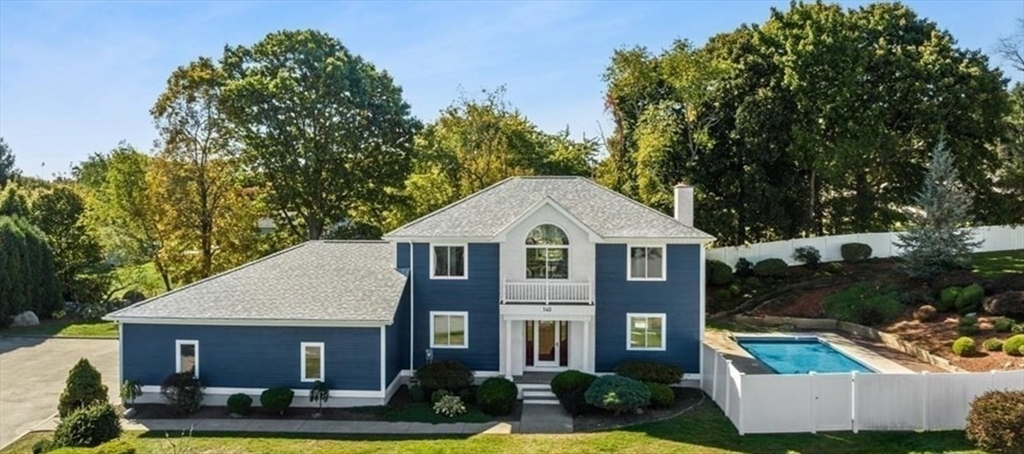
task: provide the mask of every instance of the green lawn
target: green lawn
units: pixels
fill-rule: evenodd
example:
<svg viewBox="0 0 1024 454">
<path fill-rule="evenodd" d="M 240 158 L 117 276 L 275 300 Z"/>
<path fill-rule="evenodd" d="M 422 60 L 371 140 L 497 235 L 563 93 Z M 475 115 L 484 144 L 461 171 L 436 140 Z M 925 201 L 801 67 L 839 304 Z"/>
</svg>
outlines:
<svg viewBox="0 0 1024 454">
<path fill-rule="evenodd" d="M 587 453 L 591 452 L 640 453 L 688 453 L 709 454 L 732 453 L 767 454 L 802 453 L 892 453 L 899 454 L 922 453 L 976 453 L 959 431 L 919 433 L 898 432 L 846 433 L 738 436 L 733 427 L 711 401 L 705 401 L 689 413 L 663 422 L 647 424 L 624 430 L 586 434 L 558 435 L 477 435 L 466 438 L 429 435 L 414 437 L 347 436 L 343 438 L 305 435 L 225 434 L 196 434 L 187 440 L 171 438 L 156 432 L 126 434 L 119 443 L 136 448 L 139 454 L 170 452 L 222 453 L 276 453 L 289 454 L 398 452 L 427 453 Z M 30 452 L 32 444 L 49 434 L 33 433 L 4 450 L 0 454 Z M 53 452 L 63 454 L 101 452 L 87 449 L 66 449 Z"/>
<path fill-rule="evenodd" d="M 42 337 L 78 337 L 101 338 L 118 338 L 118 327 L 114 322 L 102 321 L 90 321 L 63 319 L 61 320 L 45 320 L 40 325 L 31 327 L 13 327 L 0 330 L 0 336 L 11 337 L 23 336 Z"/>
<path fill-rule="evenodd" d="M 141 265 L 118 267 L 114 273 L 114 285 L 117 287 L 124 287 L 124 289 L 115 295 L 119 297 L 129 290 L 136 289 L 142 292 L 147 298 L 155 296 L 166 292 L 163 282 L 153 263 L 149 262 Z"/>
<path fill-rule="evenodd" d="M 1021 273 L 1024 272 L 1024 250 L 1013 250 L 1011 251 L 1004 251 L 981 253 L 973 254 L 973 263 L 976 273 L 985 277 L 993 277 L 1000 274 L 1015 272 Z"/>
</svg>

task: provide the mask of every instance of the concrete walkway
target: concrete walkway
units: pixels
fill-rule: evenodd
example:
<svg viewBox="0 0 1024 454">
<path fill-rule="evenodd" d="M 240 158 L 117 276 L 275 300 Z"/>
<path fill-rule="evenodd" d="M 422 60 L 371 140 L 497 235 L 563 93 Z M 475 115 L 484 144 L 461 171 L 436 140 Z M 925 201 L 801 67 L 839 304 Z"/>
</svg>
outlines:
<svg viewBox="0 0 1024 454">
<path fill-rule="evenodd" d="M 176 419 L 153 419 L 151 420 L 122 420 L 122 428 L 127 431 L 143 431 L 176 433 L 187 432 L 227 432 L 335 434 L 383 434 L 392 435 L 415 434 L 462 434 L 466 435 L 487 434 L 508 434 L 517 431 L 519 422 L 464 423 L 449 423 L 441 424 L 375 421 L 282 420 L 240 419 L 204 419 L 198 420 Z M 34 431 L 49 431 L 56 429 L 57 419 L 51 418 L 35 427 Z"/>
<path fill-rule="evenodd" d="M 564 410 L 560 405 L 538 404 L 525 404 L 522 409 L 521 420 L 518 433 L 549 434 L 572 433 L 574 428 L 573 425 L 573 417 Z"/>
</svg>

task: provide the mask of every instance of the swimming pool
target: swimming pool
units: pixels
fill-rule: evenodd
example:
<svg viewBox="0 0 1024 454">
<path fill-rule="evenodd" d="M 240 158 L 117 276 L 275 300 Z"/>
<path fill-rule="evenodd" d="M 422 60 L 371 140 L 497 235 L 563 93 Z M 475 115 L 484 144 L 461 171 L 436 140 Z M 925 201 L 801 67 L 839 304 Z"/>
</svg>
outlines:
<svg viewBox="0 0 1024 454">
<path fill-rule="evenodd" d="M 859 373 L 873 373 L 873 370 L 837 350 L 825 342 L 815 337 L 749 337 L 736 339 L 739 345 L 750 354 L 777 374 L 805 374 L 809 372 L 824 373 L 846 373 L 855 371 Z"/>
</svg>

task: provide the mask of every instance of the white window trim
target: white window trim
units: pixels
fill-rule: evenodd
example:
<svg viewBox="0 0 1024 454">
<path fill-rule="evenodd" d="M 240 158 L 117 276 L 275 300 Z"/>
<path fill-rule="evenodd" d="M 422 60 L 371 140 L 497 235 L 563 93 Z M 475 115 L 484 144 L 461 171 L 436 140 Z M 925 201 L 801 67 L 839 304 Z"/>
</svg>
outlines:
<svg viewBox="0 0 1024 454">
<path fill-rule="evenodd" d="M 429 243 L 430 255 L 430 279 L 447 280 L 463 280 L 468 279 L 469 269 L 468 259 L 469 255 L 469 250 L 468 243 Z M 436 260 L 435 247 L 464 247 L 463 262 L 463 276 L 439 276 L 435 275 L 436 267 Z"/>
<path fill-rule="evenodd" d="M 199 340 L 175 340 L 175 373 L 182 373 L 181 362 L 181 347 L 185 345 L 190 345 L 194 346 L 195 357 L 194 358 L 194 376 L 198 379 L 200 376 L 200 355 Z"/>
<path fill-rule="evenodd" d="M 438 349 L 468 349 L 469 339 L 469 327 L 468 312 L 464 311 L 429 311 L 430 325 L 430 342 L 431 348 Z M 434 343 L 435 335 L 435 316 L 461 316 L 464 320 L 464 345 L 439 345 Z M 450 339 L 450 332 L 449 334 L 449 341 Z"/>
<path fill-rule="evenodd" d="M 325 346 L 323 342 L 300 342 L 300 381 L 305 382 L 326 381 L 325 360 Z M 319 359 L 320 363 L 320 378 L 311 378 L 306 376 L 306 347 L 318 347 L 320 351 Z"/>
<path fill-rule="evenodd" d="M 626 320 L 627 327 L 626 332 L 626 348 L 630 351 L 665 351 L 667 344 L 667 333 L 666 314 L 662 313 L 626 313 Z M 633 318 L 661 318 L 661 347 L 636 347 L 632 346 L 631 338 L 632 322 L 631 324 Z"/>
<path fill-rule="evenodd" d="M 666 281 L 667 275 L 667 247 L 663 244 L 650 245 L 640 244 L 628 244 L 626 248 L 627 273 L 626 275 L 627 281 Z M 632 277 L 632 263 L 631 250 L 634 248 L 645 248 L 649 249 L 658 248 L 662 250 L 661 259 L 661 268 L 662 273 L 660 278 L 654 278 L 646 277 L 640 278 Z"/>
</svg>

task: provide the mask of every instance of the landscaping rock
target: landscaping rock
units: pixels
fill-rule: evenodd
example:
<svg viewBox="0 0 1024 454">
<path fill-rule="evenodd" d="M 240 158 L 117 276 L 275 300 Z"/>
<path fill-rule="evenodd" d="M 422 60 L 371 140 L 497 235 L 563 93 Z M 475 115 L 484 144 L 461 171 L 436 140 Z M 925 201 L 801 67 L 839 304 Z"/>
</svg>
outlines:
<svg viewBox="0 0 1024 454">
<path fill-rule="evenodd" d="M 1024 315 L 1024 291 L 1008 291 L 991 296 L 986 299 L 983 304 L 984 311 L 994 315 L 1013 316 L 1019 316 Z"/>
<path fill-rule="evenodd" d="M 30 311 L 25 311 L 13 317 L 12 321 L 11 326 L 16 327 L 22 327 L 35 326 L 39 325 L 39 320 L 37 316 L 34 312 Z"/>
</svg>

